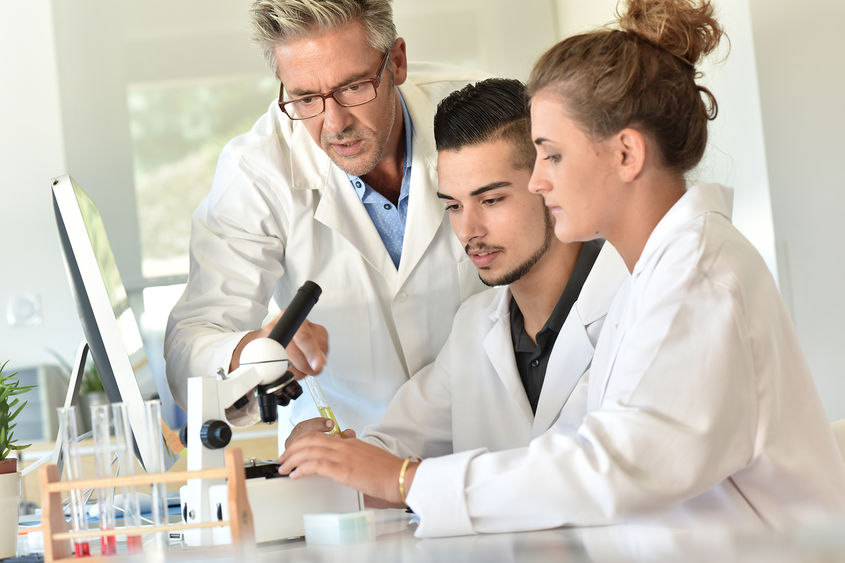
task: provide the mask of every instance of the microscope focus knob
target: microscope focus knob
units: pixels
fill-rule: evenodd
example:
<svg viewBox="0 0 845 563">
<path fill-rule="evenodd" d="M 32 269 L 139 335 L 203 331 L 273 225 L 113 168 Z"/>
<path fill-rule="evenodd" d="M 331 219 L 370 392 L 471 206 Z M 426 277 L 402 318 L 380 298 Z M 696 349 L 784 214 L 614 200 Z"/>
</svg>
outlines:
<svg viewBox="0 0 845 563">
<path fill-rule="evenodd" d="M 204 423 L 201 429 L 200 434 L 201 441 L 204 446 L 209 449 L 219 449 L 228 445 L 231 439 L 232 433 L 228 424 L 220 420 L 209 420 Z"/>
</svg>

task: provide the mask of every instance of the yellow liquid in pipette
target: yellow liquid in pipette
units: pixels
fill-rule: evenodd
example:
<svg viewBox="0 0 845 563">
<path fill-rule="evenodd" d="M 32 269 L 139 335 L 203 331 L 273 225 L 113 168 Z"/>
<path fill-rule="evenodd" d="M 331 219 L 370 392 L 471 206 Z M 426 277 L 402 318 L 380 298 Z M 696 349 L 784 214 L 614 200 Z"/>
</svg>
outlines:
<svg viewBox="0 0 845 563">
<path fill-rule="evenodd" d="M 332 410 L 330 406 L 319 406 L 318 409 L 321 417 L 331 419 L 333 422 L 333 426 L 329 433 L 332 434 L 341 435 L 341 431 L 338 423 Z"/>
</svg>

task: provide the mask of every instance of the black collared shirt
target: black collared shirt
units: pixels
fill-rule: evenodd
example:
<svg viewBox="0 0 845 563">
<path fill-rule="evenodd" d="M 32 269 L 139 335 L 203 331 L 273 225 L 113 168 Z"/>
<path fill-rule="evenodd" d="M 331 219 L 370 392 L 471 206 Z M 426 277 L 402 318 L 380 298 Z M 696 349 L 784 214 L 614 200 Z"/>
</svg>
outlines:
<svg viewBox="0 0 845 563">
<path fill-rule="evenodd" d="M 542 387 L 549 358 L 557 337 L 573 305 L 577 299 L 584 283 L 598 255 L 604 240 L 594 240 L 583 243 L 572 272 L 562 294 L 551 315 L 536 336 L 536 346 L 525 330 L 523 315 L 512 297 L 510 304 L 510 324 L 516 364 L 532 410 L 535 414 Z"/>
</svg>

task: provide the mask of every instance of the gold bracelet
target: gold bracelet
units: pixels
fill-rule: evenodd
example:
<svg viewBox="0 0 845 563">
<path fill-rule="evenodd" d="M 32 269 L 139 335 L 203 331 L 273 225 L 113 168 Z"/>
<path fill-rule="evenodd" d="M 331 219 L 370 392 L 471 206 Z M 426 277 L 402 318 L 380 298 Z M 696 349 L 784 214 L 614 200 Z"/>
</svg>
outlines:
<svg viewBox="0 0 845 563">
<path fill-rule="evenodd" d="M 422 462 L 421 458 L 417 456 L 409 456 L 404 460 L 400 470 L 398 481 L 400 496 L 403 503 L 406 503 L 405 480 L 405 476 L 407 468 L 410 462 Z"/>
</svg>

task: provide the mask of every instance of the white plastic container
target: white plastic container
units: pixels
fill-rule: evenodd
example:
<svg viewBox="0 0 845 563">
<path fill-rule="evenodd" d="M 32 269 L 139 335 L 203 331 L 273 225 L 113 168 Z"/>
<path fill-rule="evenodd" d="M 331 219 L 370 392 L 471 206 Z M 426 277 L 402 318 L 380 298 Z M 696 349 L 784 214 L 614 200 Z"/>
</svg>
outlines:
<svg viewBox="0 0 845 563">
<path fill-rule="evenodd" d="M 16 556 L 17 544 L 18 516 L 20 500 L 20 472 L 0 474 L 0 558 Z"/>
<path fill-rule="evenodd" d="M 320 545 L 338 545 L 372 541 L 375 537 L 375 516 L 372 510 L 342 513 L 327 513 L 307 514 L 303 515 L 306 543 Z"/>
</svg>

